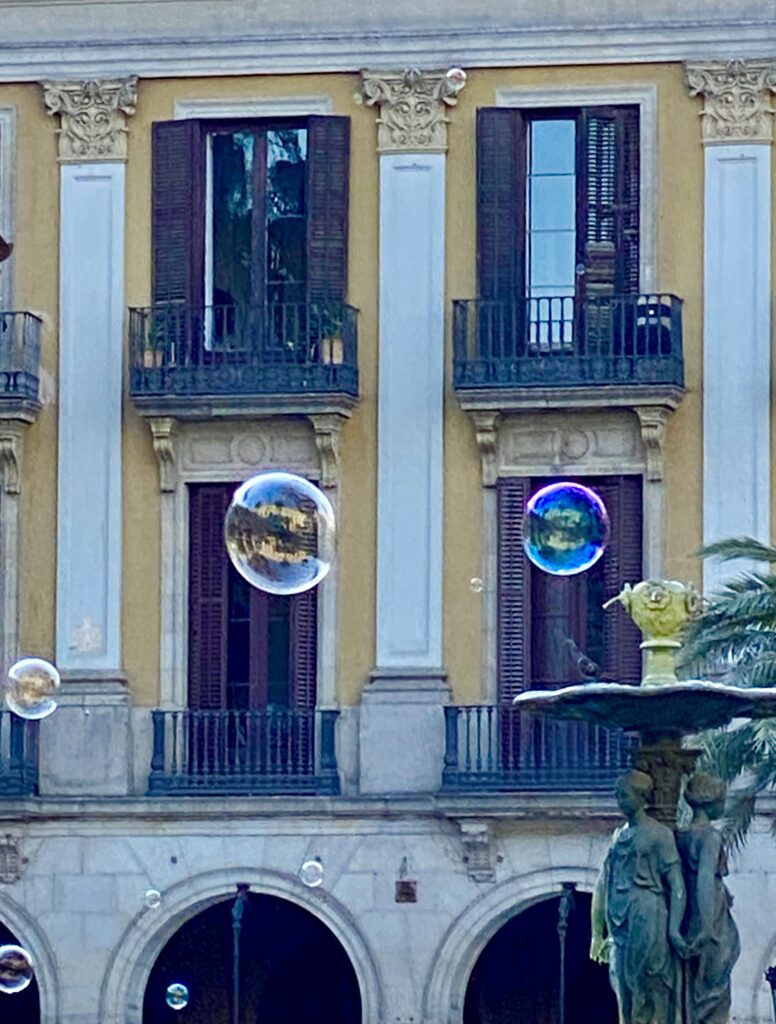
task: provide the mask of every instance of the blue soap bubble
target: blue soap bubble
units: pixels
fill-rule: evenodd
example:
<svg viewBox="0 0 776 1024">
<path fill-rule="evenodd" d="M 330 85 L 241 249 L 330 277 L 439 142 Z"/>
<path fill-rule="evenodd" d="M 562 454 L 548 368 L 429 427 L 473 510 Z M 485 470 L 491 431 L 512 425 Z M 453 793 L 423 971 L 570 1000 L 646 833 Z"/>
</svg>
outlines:
<svg viewBox="0 0 776 1024">
<path fill-rule="evenodd" d="M 331 504 L 321 490 L 304 478 L 284 472 L 266 472 L 245 481 L 235 493 L 225 518 L 225 542 L 230 559 L 240 574 L 253 586 L 270 594 L 287 595 L 300 593 L 317 585 L 328 573 L 334 556 L 335 538 L 335 519 Z"/>
<path fill-rule="evenodd" d="M 29 953 L 23 948 L 17 945 L 11 944 L 0 946 L 0 994 L 15 994 L 25 990 L 32 982 L 34 975 L 33 963 Z"/>
<path fill-rule="evenodd" d="M 166 991 L 166 1002 L 169 1007 L 174 1010 L 181 1010 L 187 1007 L 189 1000 L 189 992 L 187 986 L 178 982 L 176 982 L 169 985 Z"/>
<path fill-rule="evenodd" d="M 523 544 L 526 555 L 535 566 L 552 575 L 565 576 L 577 574 L 589 569 L 602 557 L 609 538 L 610 524 L 605 504 L 595 491 L 580 484 L 563 481 L 543 487 L 531 496 L 526 505 L 523 529 Z"/>
</svg>

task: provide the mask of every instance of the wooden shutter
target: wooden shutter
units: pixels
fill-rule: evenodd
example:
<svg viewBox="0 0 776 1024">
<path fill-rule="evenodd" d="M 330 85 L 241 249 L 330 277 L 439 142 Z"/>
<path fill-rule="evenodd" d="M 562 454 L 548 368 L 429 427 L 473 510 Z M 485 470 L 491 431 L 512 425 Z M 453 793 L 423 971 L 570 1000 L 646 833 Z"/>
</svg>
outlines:
<svg viewBox="0 0 776 1024">
<path fill-rule="evenodd" d="M 530 481 L 526 478 L 502 478 L 498 482 L 498 685 L 500 702 L 507 703 L 530 684 L 530 579 L 529 564 L 522 547 L 522 533 L 525 505 L 530 493 Z"/>
<path fill-rule="evenodd" d="M 307 279 L 309 299 L 314 302 L 324 300 L 345 301 L 347 288 L 350 121 L 349 117 L 311 116 L 308 120 L 307 195 Z"/>
<path fill-rule="evenodd" d="M 291 602 L 290 635 L 291 651 L 290 663 L 291 671 L 291 700 L 292 706 L 301 710 L 313 710 L 316 704 L 317 630 L 317 609 L 316 588 L 292 597 Z"/>
<path fill-rule="evenodd" d="M 224 543 L 224 518 L 233 490 L 229 485 L 207 484 L 190 486 L 189 629 L 189 707 L 193 709 L 221 709 L 226 707 L 228 624 L 228 558 Z"/>
<path fill-rule="evenodd" d="M 196 307 L 204 304 L 205 151 L 203 130 L 199 121 L 154 122 L 152 136 L 152 231 L 153 303 L 180 302 Z"/>
<path fill-rule="evenodd" d="M 525 296 L 526 147 L 525 142 L 525 123 L 520 111 L 509 108 L 482 108 L 477 111 L 477 259 L 479 296 L 483 299 L 507 300 Z"/>
<path fill-rule="evenodd" d="M 606 599 L 619 593 L 626 582 L 632 584 L 641 581 L 643 574 L 642 537 L 642 482 L 639 476 L 621 476 L 601 479 L 599 483 L 591 482 L 608 508 L 611 524 L 610 540 L 603 557 Z M 641 678 L 640 632 L 621 606 L 617 605 L 606 611 L 604 630 L 605 656 L 604 672 L 606 677 L 625 682 L 639 682 Z"/>
<path fill-rule="evenodd" d="M 577 184 L 577 256 L 586 273 L 577 282 L 590 296 L 639 293 L 639 209 L 640 205 L 639 136 L 639 112 L 637 107 L 585 108 L 579 114 Z"/>
</svg>

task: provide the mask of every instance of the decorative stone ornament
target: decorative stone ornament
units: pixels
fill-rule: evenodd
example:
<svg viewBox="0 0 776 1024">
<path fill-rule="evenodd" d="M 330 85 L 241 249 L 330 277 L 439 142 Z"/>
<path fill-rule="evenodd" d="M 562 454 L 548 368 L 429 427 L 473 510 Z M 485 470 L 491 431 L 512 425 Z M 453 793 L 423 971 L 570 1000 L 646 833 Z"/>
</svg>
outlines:
<svg viewBox="0 0 776 1024">
<path fill-rule="evenodd" d="M 135 113 L 137 97 L 137 78 L 133 76 L 125 79 L 92 80 L 77 82 L 43 81 L 44 101 L 49 115 L 60 114 L 59 143 L 59 162 L 125 161 L 127 156 L 127 134 L 126 117 Z"/>
<path fill-rule="evenodd" d="M 459 824 L 460 834 L 463 851 L 463 858 L 469 878 L 476 883 L 493 882 L 495 878 L 495 871 L 493 841 L 490 823 L 484 820 L 474 819 L 460 819 Z"/>
<path fill-rule="evenodd" d="M 422 151 L 445 152 L 447 148 L 447 122 L 446 108 L 456 105 L 458 96 L 466 84 L 466 74 L 462 69 L 454 68 L 447 71 L 422 71 L 415 69 L 397 72 L 362 71 L 362 93 L 355 98 L 369 106 L 378 106 L 380 113 L 378 120 L 378 152 Z"/>
<path fill-rule="evenodd" d="M 713 61 L 686 65 L 686 78 L 691 95 L 703 95 L 704 105 L 701 113 L 703 143 L 753 142 L 770 143 L 773 138 L 773 113 L 770 93 L 776 91 L 776 61 Z"/>
</svg>

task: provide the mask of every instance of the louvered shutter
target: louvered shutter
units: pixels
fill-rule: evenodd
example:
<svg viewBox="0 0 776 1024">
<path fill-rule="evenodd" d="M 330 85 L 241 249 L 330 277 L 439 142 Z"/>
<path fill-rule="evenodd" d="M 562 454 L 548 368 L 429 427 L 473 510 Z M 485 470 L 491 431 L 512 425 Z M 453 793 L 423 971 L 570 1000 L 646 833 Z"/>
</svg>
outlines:
<svg viewBox="0 0 776 1024">
<path fill-rule="evenodd" d="M 607 477 L 593 485 L 603 500 L 609 512 L 611 524 L 610 540 L 603 557 L 606 599 L 619 593 L 626 582 L 632 584 L 641 581 L 643 574 L 642 537 L 642 480 L 636 476 Z M 605 612 L 604 629 L 605 656 L 604 671 L 606 677 L 625 682 L 639 682 L 641 678 L 640 632 L 619 604 Z"/>
<path fill-rule="evenodd" d="M 190 509 L 189 604 L 189 707 L 193 709 L 222 709 L 226 706 L 228 624 L 228 558 L 224 543 L 224 517 L 234 488 L 220 484 L 191 485 L 189 491 Z"/>
<path fill-rule="evenodd" d="M 153 303 L 181 302 L 196 307 L 204 304 L 205 151 L 203 130 L 199 121 L 154 122 L 152 132 L 152 231 Z"/>
<path fill-rule="evenodd" d="M 329 300 L 339 302 L 345 301 L 347 288 L 349 180 L 350 119 L 346 117 L 322 116 L 311 116 L 308 120 L 307 195 L 307 281 L 309 300 L 313 302 Z"/>
<path fill-rule="evenodd" d="M 530 684 L 530 579 L 529 564 L 522 547 L 522 533 L 525 505 L 530 493 L 530 481 L 526 478 L 501 478 L 498 482 L 498 686 L 500 703 L 508 703 Z"/>
<path fill-rule="evenodd" d="M 317 604 L 316 589 L 312 589 L 291 598 L 290 638 L 291 648 L 291 700 L 293 708 L 304 713 L 299 716 L 291 750 L 297 771 L 310 774 L 315 770 L 314 759 L 314 741 L 315 731 L 314 712 L 316 703 L 317 629 Z"/>
<path fill-rule="evenodd" d="M 578 283 L 590 297 L 639 293 L 639 220 L 640 192 L 639 157 L 639 112 L 637 107 L 585 108 L 580 112 L 578 142 L 577 193 L 577 211 L 578 261 L 585 271 Z"/>
<path fill-rule="evenodd" d="M 482 108 L 477 111 L 477 258 L 479 298 L 489 300 L 513 300 L 525 295 L 525 236 L 526 180 L 525 123 L 520 111 L 509 108 Z"/>
</svg>

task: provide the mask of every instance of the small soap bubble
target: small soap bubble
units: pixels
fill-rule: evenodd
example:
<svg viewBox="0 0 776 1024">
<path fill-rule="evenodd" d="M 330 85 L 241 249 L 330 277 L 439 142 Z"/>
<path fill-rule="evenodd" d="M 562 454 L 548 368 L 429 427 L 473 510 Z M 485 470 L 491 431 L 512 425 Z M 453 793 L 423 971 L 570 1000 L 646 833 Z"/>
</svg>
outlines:
<svg viewBox="0 0 776 1024">
<path fill-rule="evenodd" d="M 603 501 L 595 491 L 580 484 L 568 482 L 558 482 L 545 487 L 534 493 L 527 502 L 523 530 L 523 544 L 526 555 L 533 564 L 552 575 L 565 576 L 580 573 L 592 567 L 603 554 L 609 537 L 609 517 Z"/>
<path fill-rule="evenodd" d="M 446 76 L 447 81 L 452 88 L 457 92 L 460 92 L 464 87 L 467 81 L 467 74 L 461 67 L 453 67 L 447 71 Z"/>
<path fill-rule="evenodd" d="M 0 994 L 16 994 L 26 989 L 32 982 L 34 975 L 33 963 L 30 954 L 19 945 L 0 945 Z"/>
<path fill-rule="evenodd" d="M 482 593 L 484 589 L 484 584 L 482 578 L 475 577 L 470 580 L 470 589 L 475 593 Z"/>
<path fill-rule="evenodd" d="M 225 522 L 225 542 L 230 559 L 237 570 L 254 587 L 271 594 L 288 595 L 300 593 L 318 585 L 328 572 L 334 556 L 335 518 L 331 504 L 319 488 L 299 476 L 281 472 L 270 472 L 260 474 L 244 482 L 236 491 L 227 512 Z"/>
<path fill-rule="evenodd" d="M 189 992 L 187 986 L 178 982 L 170 984 L 167 988 L 166 993 L 166 1003 L 172 1009 L 178 1011 L 187 1007 L 189 1000 Z"/>
<path fill-rule="evenodd" d="M 322 863 L 318 858 L 305 860 L 299 870 L 299 877 L 304 884 L 309 887 L 317 887 L 322 884 L 324 875 Z"/>
<path fill-rule="evenodd" d="M 157 889 L 149 888 L 144 895 L 144 902 L 149 909 L 156 909 L 161 905 L 162 899 L 161 893 Z"/>
<path fill-rule="evenodd" d="M 29 720 L 39 720 L 47 717 L 57 709 L 56 695 L 61 685 L 60 675 L 53 665 L 41 658 L 25 658 L 16 662 L 8 672 L 5 699 L 8 708 L 19 717 Z"/>
</svg>

